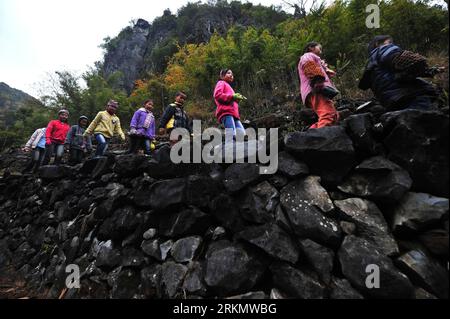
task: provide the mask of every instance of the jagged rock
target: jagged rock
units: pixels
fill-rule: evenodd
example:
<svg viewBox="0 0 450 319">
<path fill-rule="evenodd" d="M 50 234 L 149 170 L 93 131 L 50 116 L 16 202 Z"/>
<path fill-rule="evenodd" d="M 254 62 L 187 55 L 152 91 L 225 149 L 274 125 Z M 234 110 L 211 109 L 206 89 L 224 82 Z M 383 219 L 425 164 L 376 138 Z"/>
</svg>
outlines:
<svg viewBox="0 0 450 319">
<path fill-rule="evenodd" d="M 359 154 L 358 155 L 366 157 L 376 155 L 380 153 L 381 149 L 381 145 L 377 143 L 374 135 L 373 128 L 374 125 L 373 120 L 373 115 L 370 113 L 365 113 L 363 114 L 358 114 L 350 116 L 344 120 L 344 124 L 347 133 L 352 140 L 354 146 L 356 150 Z"/>
<path fill-rule="evenodd" d="M 420 250 L 414 250 L 402 255 L 397 261 L 398 267 L 404 271 L 411 279 L 411 280 L 432 293 L 441 298 L 447 299 L 449 295 L 449 278 L 447 270 L 437 262 Z"/>
<path fill-rule="evenodd" d="M 157 233 L 157 229 L 153 228 L 148 229 L 145 233 L 144 231 L 143 237 L 145 240 L 149 240 L 154 238 L 155 237 Z"/>
<path fill-rule="evenodd" d="M 161 290 L 164 296 L 170 298 L 174 298 L 177 294 L 182 285 L 188 269 L 186 266 L 169 261 L 162 265 L 161 274 Z"/>
<path fill-rule="evenodd" d="M 193 235 L 203 235 L 210 226 L 211 224 L 211 217 L 196 208 L 186 209 L 179 213 L 163 216 L 160 221 L 159 228 L 160 233 L 165 236 L 173 238 L 178 237 Z"/>
<path fill-rule="evenodd" d="M 198 262 L 193 262 L 190 266 L 183 283 L 182 289 L 192 294 L 200 296 L 205 296 L 207 293 L 207 289 L 203 279 L 204 275 L 204 268 L 202 264 Z"/>
<path fill-rule="evenodd" d="M 309 169 L 307 165 L 297 160 L 287 152 L 280 152 L 278 155 L 278 172 L 288 177 L 293 178 L 301 176 L 305 176 L 309 174 Z"/>
<path fill-rule="evenodd" d="M 141 247 L 141 248 L 145 254 L 154 258 L 160 261 L 165 261 L 162 259 L 161 248 L 160 250 L 161 241 L 160 239 L 157 239 L 153 240 L 147 240 L 142 242 Z"/>
<path fill-rule="evenodd" d="M 197 176 L 189 176 L 187 180 L 186 202 L 191 205 L 201 208 L 208 207 L 209 202 L 216 196 L 220 193 L 220 186 L 212 178 L 204 176 Z"/>
<path fill-rule="evenodd" d="M 252 289 L 264 273 L 266 267 L 261 262 L 261 261 L 250 252 L 246 250 L 240 245 L 235 244 L 225 241 L 213 242 L 208 250 L 206 257 L 205 282 L 213 291 L 220 295 L 229 295 L 235 293 L 239 293 L 248 291 Z"/>
<path fill-rule="evenodd" d="M 363 239 L 352 236 L 347 236 L 341 246 L 338 252 L 339 259 L 344 276 L 349 280 L 352 285 L 365 295 L 377 298 L 413 298 L 414 288 L 408 278 L 395 267 L 391 259 L 382 254 L 374 245 Z M 371 265 L 379 267 L 379 288 L 368 288 L 372 286 L 366 284 L 368 280 L 372 284 L 370 274 L 377 275 L 372 271 L 367 271 Z"/>
<path fill-rule="evenodd" d="M 275 187 L 279 190 L 280 190 L 289 183 L 289 179 L 287 177 L 277 174 L 276 174 L 269 177 L 269 182 Z"/>
<path fill-rule="evenodd" d="M 343 221 L 341 221 L 340 224 L 341 227 L 343 232 L 347 235 L 351 235 L 355 234 L 356 230 L 356 225 L 354 223 Z"/>
<path fill-rule="evenodd" d="M 201 246 L 202 242 L 202 238 L 198 236 L 192 236 L 194 237 L 189 237 L 181 239 L 175 242 L 171 250 L 171 254 L 175 261 L 179 263 L 189 262 L 193 260 L 196 256 Z"/>
<path fill-rule="evenodd" d="M 408 171 L 413 181 L 413 191 L 428 193 L 438 196 L 448 197 L 449 191 L 449 152 L 448 148 L 449 142 L 449 116 L 438 112 L 414 110 L 402 110 L 402 111 L 386 113 L 380 118 L 384 127 L 385 138 L 383 142 L 388 151 L 388 158 Z"/>
<path fill-rule="evenodd" d="M 183 178 L 179 178 L 177 179 L 165 180 L 157 182 L 151 185 L 149 192 L 147 195 L 149 199 L 149 203 L 152 208 L 156 210 L 163 210 L 183 205 L 186 199 L 186 180 Z"/>
<path fill-rule="evenodd" d="M 423 289 L 421 288 L 417 288 L 415 292 L 415 299 L 422 300 L 427 300 L 438 299 L 437 297 L 429 293 Z"/>
<path fill-rule="evenodd" d="M 306 179 L 292 182 L 281 191 L 281 204 L 286 212 L 296 235 L 305 238 L 309 238 L 323 244 L 335 246 L 339 245 L 342 235 L 340 227 L 334 220 L 324 215 L 321 210 L 330 211 L 334 207 L 326 192 L 318 183 L 318 177 L 309 177 Z"/>
<path fill-rule="evenodd" d="M 304 272 L 287 264 L 278 262 L 271 265 L 270 269 L 273 275 L 273 281 L 277 288 L 282 289 L 292 298 L 309 299 L 322 299 L 326 297 L 326 287 L 317 280 Z"/>
<path fill-rule="evenodd" d="M 334 259 L 335 254 L 334 254 L 333 250 L 320 245 L 308 239 L 300 241 L 300 249 L 303 255 L 314 270 L 317 272 L 324 283 L 329 284 L 331 280 L 331 273 L 333 269 Z"/>
<path fill-rule="evenodd" d="M 145 262 L 142 252 L 132 247 L 127 247 L 123 249 L 121 253 L 122 257 L 122 263 L 121 265 L 125 267 L 141 267 Z"/>
<path fill-rule="evenodd" d="M 110 240 L 104 243 L 100 243 L 99 248 L 98 255 L 97 253 L 95 265 L 98 267 L 112 268 L 119 265 L 121 262 L 121 256 L 120 251 L 114 248 L 111 241 Z"/>
<path fill-rule="evenodd" d="M 279 227 L 283 229 L 287 232 L 289 233 L 293 233 L 292 228 L 288 219 L 286 216 L 286 215 L 281 206 L 279 204 L 275 212 L 275 222 Z"/>
<path fill-rule="evenodd" d="M 435 197 L 431 195 L 423 193 L 414 193 L 410 192 L 403 197 L 394 211 L 392 227 L 396 232 L 404 231 L 415 232 L 420 232 L 434 226 L 438 226 L 444 217 L 448 217 L 449 209 L 449 200 L 446 198 Z"/>
<path fill-rule="evenodd" d="M 225 299 L 236 300 L 256 300 L 267 299 L 266 294 L 262 291 L 258 291 L 256 292 L 250 292 L 245 294 L 229 297 Z"/>
<path fill-rule="evenodd" d="M 261 179 L 263 175 L 260 175 L 259 166 L 255 164 L 245 163 L 236 163 L 229 166 L 225 171 L 223 183 L 228 192 L 233 193 L 239 191 L 248 185 L 253 183 Z"/>
<path fill-rule="evenodd" d="M 447 230 L 442 230 L 436 229 L 438 230 L 432 230 L 428 232 L 424 233 L 419 236 L 420 242 L 433 254 L 445 258 L 449 258 L 449 234 Z"/>
<path fill-rule="evenodd" d="M 286 294 L 285 294 L 279 290 L 275 288 L 273 288 L 270 293 L 270 299 L 277 300 L 287 299 L 287 298 Z"/>
<path fill-rule="evenodd" d="M 226 234 L 226 230 L 222 227 L 216 227 L 213 232 L 212 234 L 212 238 L 210 238 L 214 241 L 217 241 L 225 238 Z"/>
<path fill-rule="evenodd" d="M 398 201 L 408 192 L 412 185 L 412 181 L 407 171 L 394 163 L 380 156 L 376 156 L 366 160 L 356 167 L 354 171 L 338 188 L 342 191 L 349 194 L 370 199 L 376 201 L 393 203 Z"/>
<path fill-rule="evenodd" d="M 138 271 L 131 269 L 123 269 L 118 273 L 116 278 L 115 278 L 113 286 L 111 292 L 111 297 L 118 299 L 130 299 L 136 296 L 139 292 L 140 276 Z"/>
<path fill-rule="evenodd" d="M 297 132 L 289 134 L 285 137 L 285 146 L 288 151 L 307 164 L 312 173 L 321 177 L 324 183 L 335 185 L 339 184 L 355 165 L 355 151 L 351 140 L 345 132 L 345 128 L 338 126 L 326 127 L 319 129 L 315 129 L 304 132 Z"/>
<path fill-rule="evenodd" d="M 364 298 L 359 292 L 354 289 L 348 281 L 344 279 L 334 278 L 332 280 L 332 289 L 330 293 L 330 299 L 364 299 Z"/>
<path fill-rule="evenodd" d="M 247 189 L 239 198 L 239 207 L 242 217 L 248 221 L 259 224 L 265 223 L 273 220 L 273 213 L 279 202 L 279 191 L 266 181 Z"/>
<path fill-rule="evenodd" d="M 132 177 L 138 176 L 146 171 L 146 162 L 148 161 L 148 157 L 141 155 L 128 154 L 126 155 L 120 155 L 115 157 L 115 164 L 113 169 L 115 173 L 121 176 Z"/>
<path fill-rule="evenodd" d="M 266 224 L 266 225 L 251 227 L 237 234 L 237 237 L 246 241 L 265 251 L 269 255 L 274 258 L 294 264 L 296 263 L 299 257 L 298 250 L 290 235 L 274 224 Z"/>
<path fill-rule="evenodd" d="M 71 167 L 62 165 L 48 165 L 44 166 L 39 167 L 39 176 L 43 179 L 52 180 L 56 180 L 73 177 L 74 173 L 73 169 Z"/>
<path fill-rule="evenodd" d="M 142 220 L 142 216 L 136 212 L 134 208 L 130 206 L 127 206 L 116 210 L 111 217 L 107 218 L 102 224 L 99 230 L 98 238 L 102 240 L 113 239 L 118 240 L 124 238 L 136 229 L 140 224 Z"/>
<path fill-rule="evenodd" d="M 161 298 L 161 276 L 162 266 L 158 264 L 154 264 L 141 270 L 141 278 L 142 290 L 146 298 L 150 298 L 155 297 Z"/>
<path fill-rule="evenodd" d="M 399 250 L 396 242 L 389 229 L 386 221 L 376 205 L 369 201 L 357 198 L 348 199 L 334 202 L 343 215 L 342 218 L 356 225 L 356 235 L 374 244 L 385 255 L 390 256 L 398 254 Z"/>
<path fill-rule="evenodd" d="M 226 194 L 221 194 L 214 199 L 211 203 L 210 208 L 211 213 L 221 224 L 225 228 L 234 232 L 239 232 L 245 228 L 245 222 L 241 216 L 238 209 L 238 205 L 234 199 L 230 196 Z"/>
</svg>

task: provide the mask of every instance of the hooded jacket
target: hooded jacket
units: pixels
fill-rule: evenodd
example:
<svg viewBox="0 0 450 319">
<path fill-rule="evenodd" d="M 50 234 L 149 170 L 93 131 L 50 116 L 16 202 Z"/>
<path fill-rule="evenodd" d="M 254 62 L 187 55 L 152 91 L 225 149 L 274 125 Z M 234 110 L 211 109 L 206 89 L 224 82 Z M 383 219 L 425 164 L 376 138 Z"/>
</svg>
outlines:
<svg viewBox="0 0 450 319">
<path fill-rule="evenodd" d="M 52 144 L 64 144 L 66 139 L 67 134 L 70 128 L 70 126 L 68 123 L 62 122 L 59 120 L 54 120 L 50 121 L 46 129 L 46 143 L 47 145 Z"/>
<path fill-rule="evenodd" d="M 189 118 L 187 114 L 184 110 L 182 106 L 179 105 L 175 102 L 166 107 L 162 116 L 159 124 L 159 128 L 184 128 L 188 130 L 188 131 L 192 133 L 192 129 Z M 171 127 L 165 127 L 172 122 Z"/>
<path fill-rule="evenodd" d="M 387 44 L 373 49 L 370 53 L 368 62 L 362 78 L 359 84 L 359 88 L 363 90 L 371 89 L 376 97 L 382 105 L 390 109 L 396 109 L 403 108 L 408 101 L 415 97 L 422 95 L 428 95 L 432 96 L 436 95 L 436 91 L 432 85 L 426 81 L 415 76 L 404 77 L 404 72 L 398 68 L 398 61 L 404 51 L 399 47 L 394 44 Z"/>
<path fill-rule="evenodd" d="M 153 113 L 142 107 L 135 112 L 133 116 L 130 124 L 130 128 L 134 128 L 136 131 L 136 135 L 143 136 L 149 139 L 154 139 L 155 135 L 155 121 Z M 148 127 L 145 127 L 146 119 L 148 122 Z"/>
<path fill-rule="evenodd" d="M 66 139 L 65 144 L 69 145 L 71 149 L 72 148 L 82 150 L 84 149 L 91 150 L 92 148 L 91 136 L 84 137 L 83 136 L 83 135 L 86 130 L 86 129 L 82 127 L 78 124 L 79 125 L 76 125 L 72 126 L 67 135 Z M 79 121 L 80 124 L 80 122 L 82 118 L 80 118 Z"/>
<path fill-rule="evenodd" d="M 214 100 L 217 107 L 215 115 L 220 124 L 223 117 L 229 115 L 233 116 L 236 119 L 240 119 L 239 110 L 239 106 L 237 102 L 233 100 L 233 96 L 235 93 L 233 89 L 228 82 L 223 80 L 219 80 L 215 87 L 214 94 Z"/>
<path fill-rule="evenodd" d="M 25 148 L 29 148 L 34 149 L 39 146 L 40 147 L 45 148 L 45 134 L 46 128 L 39 128 L 41 129 L 37 129 L 32 135 L 28 141 L 25 146 Z"/>
</svg>

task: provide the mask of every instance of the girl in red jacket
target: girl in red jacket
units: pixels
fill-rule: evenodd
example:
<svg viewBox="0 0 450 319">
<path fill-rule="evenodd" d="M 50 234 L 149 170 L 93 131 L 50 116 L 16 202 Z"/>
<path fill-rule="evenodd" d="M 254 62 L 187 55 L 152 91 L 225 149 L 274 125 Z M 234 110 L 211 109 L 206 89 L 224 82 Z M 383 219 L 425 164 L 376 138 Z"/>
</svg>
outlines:
<svg viewBox="0 0 450 319">
<path fill-rule="evenodd" d="M 50 121 L 47 127 L 46 132 L 46 144 L 45 149 L 46 149 L 44 158 L 43 165 L 48 165 L 53 154 L 55 154 L 54 164 L 59 165 L 61 161 L 62 157 L 64 153 L 64 145 L 70 126 L 67 122 L 69 114 L 70 113 L 66 110 L 63 109 L 58 112 L 58 120 L 54 120 Z"/>
<path fill-rule="evenodd" d="M 233 72 L 229 69 L 220 70 L 220 79 L 216 85 L 214 92 L 214 98 L 217 108 L 215 114 L 219 122 L 223 124 L 226 130 L 232 130 L 233 136 L 236 136 L 236 133 L 244 134 L 245 130 L 240 120 L 238 101 L 239 102 L 246 99 L 241 93 L 235 93 L 230 84 L 234 81 Z"/>
</svg>

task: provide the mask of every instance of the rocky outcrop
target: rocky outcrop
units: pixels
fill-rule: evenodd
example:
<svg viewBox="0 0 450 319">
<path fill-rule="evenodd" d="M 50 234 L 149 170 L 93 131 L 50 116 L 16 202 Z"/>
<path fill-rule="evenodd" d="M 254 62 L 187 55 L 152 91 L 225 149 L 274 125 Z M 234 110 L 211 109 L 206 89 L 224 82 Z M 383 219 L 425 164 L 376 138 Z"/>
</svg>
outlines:
<svg viewBox="0 0 450 319">
<path fill-rule="evenodd" d="M 78 166 L 44 166 L 36 176 L 16 173 L 27 159 L 12 153 L 0 154 L 0 169 L 7 169 L 0 180 L 0 277 L 13 274 L 25 282 L 30 296 L 76 298 L 289 298 L 448 298 L 448 196 L 416 191 L 417 180 L 422 181 L 425 173 L 416 174 L 413 166 L 405 167 L 381 155 L 392 153 L 384 143 L 386 134 L 374 134 L 372 142 L 387 149 L 376 155 L 359 140 L 358 134 L 350 134 L 342 127 L 294 133 L 285 136 L 286 145 L 280 145 L 281 167 L 273 176 L 259 175 L 258 164 L 174 164 L 170 162 L 169 149 L 161 147 L 151 156 L 109 154 L 106 158 L 89 160 Z M 66 268 L 69 264 L 80 269 L 80 289 L 66 289 Z M 444 144 L 447 135 L 435 136 L 435 143 Z M 406 156 L 406 150 L 397 149 L 398 157 Z M 424 121 L 431 115 L 427 112 L 421 112 Z M 393 135 L 391 127 L 386 127 L 386 133 Z M 417 152 L 428 145 L 418 145 Z M 398 113 L 384 116 L 407 116 Z M 436 183 L 449 178 L 443 175 Z M 443 119 L 440 113 L 432 117 Z M 430 184 L 429 191 L 438 188 Z"/>
</svg>

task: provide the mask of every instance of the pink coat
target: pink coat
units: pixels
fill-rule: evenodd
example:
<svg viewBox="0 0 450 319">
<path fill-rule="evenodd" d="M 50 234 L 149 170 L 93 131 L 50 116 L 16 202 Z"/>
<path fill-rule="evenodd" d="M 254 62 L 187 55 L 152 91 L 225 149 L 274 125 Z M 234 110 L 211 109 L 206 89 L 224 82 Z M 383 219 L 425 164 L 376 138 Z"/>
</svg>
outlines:
<svg viewBox="0 0 450 319">
<path fill-rule="evenodd" d="M 328 76 L 326 72 L 326 68 L 323 66 L 322 61 L 319 56 L 311 52 L 308 52 L 302 56 L 298 65 L 298 70 L 300 78 L 300 90 L 303 103 L 305 105 L 306 100 L 307 96 L 311 93 L 312 89 L 309 78 L 305 74 L 303 70 L 303 65 L 307 62 L 312 61 L 320 65 L 323 71 L 323 75 L 325 78 L 325 83 L 324 81 L 325 86 L 330 86 L 334 87 Z"/>
<path fill-rule="evenodd" d="M 220 122 L 223 117 L 227 115 L 230 115 L 237 119 L 240 119 L 239 111 L 239 107 L 237 102 L 233 100 L 233 96 L 235 93 L 231 86 L 225 81 L 220 80 L 216 85 L 214 92 L 214 97 L 215 103 L 217 107 L 215 115 L 219 122 Z"/>
</svg>

